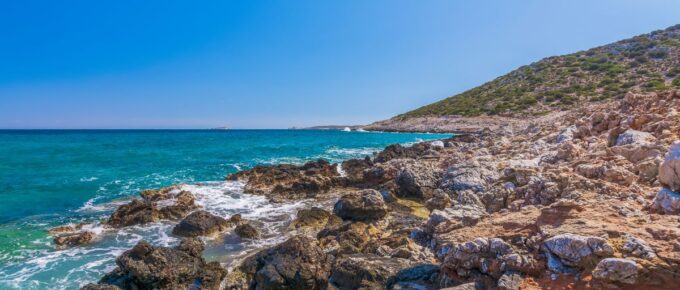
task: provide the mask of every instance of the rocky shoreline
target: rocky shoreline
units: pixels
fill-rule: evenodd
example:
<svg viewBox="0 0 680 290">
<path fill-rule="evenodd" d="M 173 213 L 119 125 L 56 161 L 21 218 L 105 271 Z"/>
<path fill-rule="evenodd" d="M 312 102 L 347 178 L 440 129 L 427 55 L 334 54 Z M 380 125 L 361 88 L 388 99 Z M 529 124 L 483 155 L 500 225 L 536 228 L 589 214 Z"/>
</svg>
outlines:
<svg viewBox="0 0 680 290">
<path fill-rule="evenodd" d="M 258 239 L 258 227 L 239 216 L 219 217 L 198 209 L 190 192 L 174 187 L 142 192 L 140 198 L 118 208 L 106 223 L 111 229 L 161 220 L 178 221 L 173 233 L 186 238 L 176 248 L 154 247 L 143 241 L 117 258 L 117 268 L 95 284 L 86 285 L 83 289 L 491 289 L 680 289 L 680 92 L 674 91 L 645 94 L 629 94 L 623 99 L 519 122 L 500 124 L 478 132 L 439 141 L 419 143 L 409 147 L 393 145 L 371 157 L 332 164 L 320 159 L 303 165 L 258 166 L 226 177 L 246 183 L 245 192 L 265 196 L 275 203 L 309 198 L 321 206 L 300 210 L 290 227 L 290 238 L 280 244 L 254 252 L 230 270 L 200 257 L 204 246 L 198 237 L 216 235 L 232 230 L 245 238 Z M 95 237 L 80 226 L 54 228 L 55 241 L 61 248 L 90 242 Z"/>
</svg>

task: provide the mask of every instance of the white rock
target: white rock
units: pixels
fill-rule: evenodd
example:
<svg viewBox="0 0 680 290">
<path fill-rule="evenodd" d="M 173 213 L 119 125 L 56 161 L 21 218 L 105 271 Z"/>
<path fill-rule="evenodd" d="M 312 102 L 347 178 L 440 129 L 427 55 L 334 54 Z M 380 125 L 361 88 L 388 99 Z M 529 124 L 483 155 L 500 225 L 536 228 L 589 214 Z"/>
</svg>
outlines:
<svg viewBox="0 0 680 290">
<path fill-rule="evenodd" d="M 615 146 L 621 146 L 631 144 L 638 144 L 640 145 L 652 143 L 656 138 L 652 134 L 645 132 L 629 129 L 618 135 L 616 139 Z"/>
<path fill-rule="evenodd" d="M 628 284 L 635 284 L 638 278 L 639 268 L 636 262 L 628 259 L 616 258 L 607 258 L 600 261 L 592 273 L 594 278 L 614 282 L 618 282 Z"/>
<path fill-rule="evenodd" d="M 591 262 L 594 258 L 610 256 L 613 254 L 613 248 L 603 238 L 591 236 L 582 236 L 568 233 L 564 233 L 550 238 L 544 241 L 544 245 L 548 252 L 558 257 L 562 264 L 573 267 L 580 267 L 585 266 Z"/>
<path fill-rule="evenodd" d="M 659 169 L 659 182 L 668 187 L 672 191 L 676 192 L 680 192 L 680 140 L 674 142 L 670 147 L 668 152 L 665 156 L 664 160 Z"/>
<path fill-rule="evenodd" d="M 577 130 L 577 126 L 573 125 L 569 127 L 568 127 L 561 131 L 559 135 L 557 137 L 557 143 L 564 143 L 564 142 L 572 140 L 574 136 L 574 134 Z"/>
<path fill-rule="evenodd" d="M 444 148 L 445 145 L 443 141 L 437 140 L 432 142 L 431 141 L 431 146 L 437 148 Z"/>
<path fill-rule="evenodd" d="M 667 188 L 662 188 L 656 195 L 652 202 L 651 207 L 652 212 L 660 213 L 665 214 L 680 214 L 680 194 L 672 191 Z"/>
</svg>

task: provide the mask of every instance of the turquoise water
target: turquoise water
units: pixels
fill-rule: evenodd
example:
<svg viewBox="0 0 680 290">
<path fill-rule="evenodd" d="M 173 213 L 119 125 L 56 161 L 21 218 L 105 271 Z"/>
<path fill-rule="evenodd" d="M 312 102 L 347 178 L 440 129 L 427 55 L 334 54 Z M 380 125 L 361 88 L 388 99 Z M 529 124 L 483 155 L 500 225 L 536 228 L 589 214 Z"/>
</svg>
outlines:
<svg viewBox="0 0 680 290">
<path fill-rule="evenodd" d="M 393 143 L 406 143 L 448 137 L 440 134 L 410 134 L 299 130 L 181 130 L 49 131 L 0 131 L 0 289 L 75 289 L 88 282 L 95 282 L 104 273 L 115 267 L 115 257 L 141 239 L 146 239 L 157 245 L 174 245 L 178 240 L 168 234 L 173 224 L 164 222 L 116 231 L 105 230 L 100 224 L 115 208 L 145 188 L 154 188 L 180 183 L 197 195 L 197 201 L 207 210 L 225 217 L 238 212 L 259 222 L 264 231 L 264 240 L 256 242 L 246 242 L 230 236 L 209 242 L 205 255 L 228 264 L 232 256 L 243 255 L 249 250 L 280 241 L 285 227 L 299 207 L 307 206 L 305 201 L 287 204 L 271 204 L 263 198 L 241 193 L 242 184 L 223 181 L 225 175 L 260 164 L 299 163 L 319 158 L 336 162 L 349 158 L 367 156 Z M 88 228 L 98 233 L 96 241 L 88 246 L 56 251 L 45 229 L 62 224 L 88 222 Z"/>
</svg>

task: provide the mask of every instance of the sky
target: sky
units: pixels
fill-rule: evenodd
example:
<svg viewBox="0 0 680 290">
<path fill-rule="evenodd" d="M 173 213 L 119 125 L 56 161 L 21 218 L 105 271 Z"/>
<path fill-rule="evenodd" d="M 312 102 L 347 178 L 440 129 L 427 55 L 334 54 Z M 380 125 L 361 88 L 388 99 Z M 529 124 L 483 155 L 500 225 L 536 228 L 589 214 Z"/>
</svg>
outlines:
<svg viewBox="0 0 680 290">
<path fill-rule="evenodd" d="M 680 1 L 673 0 L 467 1 L 377 1 L 354 0 L 332 1 L 170 1 L 56 1 L 9 0 L 0 2 L 0 128 L 12 129 L 27 128 L 207 128 L 225 126 L 233 128 L 282 128 L 334 124 L 365 124 L 387 118 L 467 90 L 524 65 L 549 56 L 575 52 L 680 23 Z"/>
</svg>

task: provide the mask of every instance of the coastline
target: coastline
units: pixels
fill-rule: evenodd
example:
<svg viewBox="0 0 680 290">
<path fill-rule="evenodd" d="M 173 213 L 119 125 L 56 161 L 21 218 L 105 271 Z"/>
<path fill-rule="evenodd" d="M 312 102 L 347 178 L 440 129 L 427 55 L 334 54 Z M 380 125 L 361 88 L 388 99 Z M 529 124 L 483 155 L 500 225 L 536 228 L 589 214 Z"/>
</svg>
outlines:
<svg viewBox="0 0 680 290">
<path fill-rule="evenodd" d="M 154 247 L 142 243 L 118 257 L 118 261 L 136 261 L 154 270 L 138 272 L 127 262 L 119 262 L 116 271 L 84 289 L 129 285 L 148 286 L 140 277 L 176 277 L 143 254 L 164 253 L 180 270 L 187 262 L 201 264 L 199 272 L 182 272 L 184 279 L 170 279 L 164 287 L 179 287 L 197 282 L 209 289 L 220 288 L 204 281 L 221 281 L 227 289 L 338 288 L 437 289 L 447 287 L 478 287 L 514 289 L 535 289 L 546 287 L 600 288 L 604 287 L 674 289 L 680 286 L 680 253 L 674 243 L 680 235 L 680 199 L 673 184 L 680 184 L 679 176 L 665 177 L 664 166 L 672 166 L 666 154 L 680 137 L 680 121 L 674 108 L 680 107 L 680 93 L 674 91 L 648 94 L 628 94 L 624 100 L 589 105 L 587 110 L 564 111 L 523 122 L 509 123 L 474 134 L 467 134 L 438 141 L 419 142 L 409 147 L 391 145 L 370 158 L 347 160 L 337 165 L 320 160 L 300 165 L 286 164 L 259 166 L 230 175 L 226 179 L 245 183 L 244 192 L 262 196 L 275 203 L 308 200 L 319 205 L 324 201 L 328 206 L 301 208 L 287 230 L 287 241 L 255 251 L 228 271 L 195 257 L 198 250 L 185 244 L 196 242 L 192 236 L 176 248 Z M 156 210 L 152 202 L 135 205 L 145 210 L 135 211 L 121 207 L 113 214 L 125 222 L 137 223 Z M 234 231 L 243 224 L 250 224 L 257 233 L 257 224 L 247 220 L 236 226 L 212 227 L 208 220 L 228 218 L 207 216 L 194 222 L 210 234 Z M 178 206 L 181 191 L 169 191 L 159 199 Z M 192 209 L 182 211 L 178 224 L 186 223 Z"/>
</svg>

